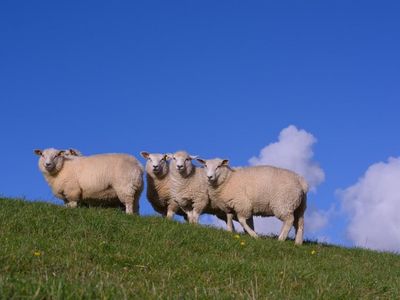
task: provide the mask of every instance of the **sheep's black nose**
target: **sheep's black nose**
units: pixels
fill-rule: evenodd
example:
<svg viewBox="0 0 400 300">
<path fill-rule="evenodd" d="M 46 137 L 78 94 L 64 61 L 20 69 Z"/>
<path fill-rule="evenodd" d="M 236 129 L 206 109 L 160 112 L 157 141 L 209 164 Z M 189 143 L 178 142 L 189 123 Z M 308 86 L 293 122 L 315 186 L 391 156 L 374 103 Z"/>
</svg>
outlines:
<svg viewBox="0 0 400 300">
<path fill-rule="evenodd" d="M 48 166 L 46 167 L 51 166 L 51 163 L 47 163 L 46 161 L 45 165 Z"/>
<path fill-rule="evenodd" d="M 158 169 L 158 165 L 153 165 L 153 169 L 156 170 Z"/>
<path fill-rule="evenodd" d="M 182 169 L 183 167 L 183 165 L 177 165 L 178 170 L 179 169 Z"/>
<path fill-rule="evenodd" d="M 208 179 L 212 179 L 214 177 L 212 176 L 208 176 L 207 175 Z"/>
</svg>

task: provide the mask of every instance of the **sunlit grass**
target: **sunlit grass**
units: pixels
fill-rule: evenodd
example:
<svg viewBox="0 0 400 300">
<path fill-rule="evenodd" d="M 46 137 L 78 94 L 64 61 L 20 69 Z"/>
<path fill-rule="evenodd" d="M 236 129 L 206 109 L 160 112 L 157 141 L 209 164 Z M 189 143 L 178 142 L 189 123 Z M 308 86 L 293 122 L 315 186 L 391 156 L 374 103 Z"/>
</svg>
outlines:
<svg viewBox="0 0 400 300">
<path fill-rule="evenodd" d="M 272 238 L 253 239 L 246 235 L 229 233 L 222 230 L 173 222 L 157 217 L 133 217 L 112 209 L 68 209 L 50 204 L 1 199 L 0 204 L 0 298 L 71 299 L 83 298 L 88 299 L 161 298 L 170 299 L 273 298 L 285 299 L 290 298 L 343 298 L 397 298 L 400 293 L 400 256 L 358 249 L 349 249 L 313 243 L 307 243 L 300 247 L 294 245 L 293 241 L 280 242 Z"/>
</svg>

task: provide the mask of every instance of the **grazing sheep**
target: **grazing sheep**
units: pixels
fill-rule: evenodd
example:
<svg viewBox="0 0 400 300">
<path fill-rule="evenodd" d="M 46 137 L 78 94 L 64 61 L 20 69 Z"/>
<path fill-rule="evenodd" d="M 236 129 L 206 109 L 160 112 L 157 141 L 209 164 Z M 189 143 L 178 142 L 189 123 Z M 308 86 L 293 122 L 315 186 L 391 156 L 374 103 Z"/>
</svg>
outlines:
<svg viewBox="0 0 400 300">
<path fill-rule="evenodd" d="M 304 178 L 289 170 L 268 166 L 261 166 L 233 169 L 229 168 L 229 160 L 216 159 L 208 160 L 196 159 L 204 166 L 205 172 L 205 176 L 208 180 L 210 197 L 214 204 L 227 213 L 231 213 L 235 212 L 240 223 L 246 231 L 253 237 L 257 237 L 257 233 L 246 224 L 246 220 L 252 216 L 275 216 L 284 222 L 281 232 L 279 236 L 279 240 L 285 240 L 293 224 L 296 231 L 295 244 L 302 244 L 304 231 L 304 214 L 306 207 L 306 200 L 308 189 L 308 185 Z"/>
<path fill-rule="evenodd" d="M 171 199 L 171 180 L 169 172 L 168 155 L 166 154 L 151 153 L 142 151 L 141 156 L 147 160 L 145 165 L 147 182 L 147 197 L 155 211 L 170 219 L 176 214 L 186 217 L 186 214 L 181 210 L 176 202 Z"/>
<path fill-rule="evenodd" d="M 94 205 L 102 205 L 111 206 L 123 204 L 128 214 L 139 213 L 139 198 L 143 188 L 143 168 L 139 162 L 133 156 L 125 154 L 104 154 L 89 156 L 78 156 L 72 159 L 65 158 L 65 151 L 51 148 L 44 150 L 35 150 L 34 153 L 40 156 L 39 163 L 39 168 L 50 186 L 55 196 L 64 200 L 67 207 L 77 207 L 78 203 Z"/>
</svg>

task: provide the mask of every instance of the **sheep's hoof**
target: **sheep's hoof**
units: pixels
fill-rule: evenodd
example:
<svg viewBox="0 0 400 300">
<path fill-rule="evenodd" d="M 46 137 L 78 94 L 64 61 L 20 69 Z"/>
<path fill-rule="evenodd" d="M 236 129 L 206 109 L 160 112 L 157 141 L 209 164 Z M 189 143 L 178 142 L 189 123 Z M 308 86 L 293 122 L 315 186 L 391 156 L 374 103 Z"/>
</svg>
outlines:
<svg viewBox="0 0 400 300">
<path fill-rule="evenodd" d="M 256 233 L 250 233 L 250 236 L 256 239 L 260 238 L 259 237 Z"/>
<path fill-rule="evenodd" d="M 78 204 L 77 202 L 70 202 L 66 204 L 66 207 L 71 208 L 75 208 L 79 205 Z"/>
</svg>

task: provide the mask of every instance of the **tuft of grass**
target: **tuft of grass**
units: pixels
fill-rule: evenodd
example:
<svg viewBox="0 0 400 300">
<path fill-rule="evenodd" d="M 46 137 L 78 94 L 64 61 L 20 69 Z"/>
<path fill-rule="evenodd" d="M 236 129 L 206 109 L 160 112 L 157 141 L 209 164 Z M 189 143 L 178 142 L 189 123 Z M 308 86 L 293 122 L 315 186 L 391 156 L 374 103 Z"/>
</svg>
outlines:
<svg viewBox="0 0 400 300">
<path fill-rule="evenodd" d="M 400 255 L 358 249 L 347 249 L 323 244 L 309 243 L 299 247 L 294 245 L 293 241 L 280 242 L 272 238 L 253 239 L 245 235 L 232 234 L 221 230 L 169 221 L 159 217 L 147 217 L 129 216 L 118 210 L 87 208 L 70 209 L 50 204 L 7 199 L 0 199 L 0 299 L 28 299 L 125 299 L 129 298 L 144 299 L 264 299 L 357 298 L 398 298 L 400 294 Z"/>
</svg>

